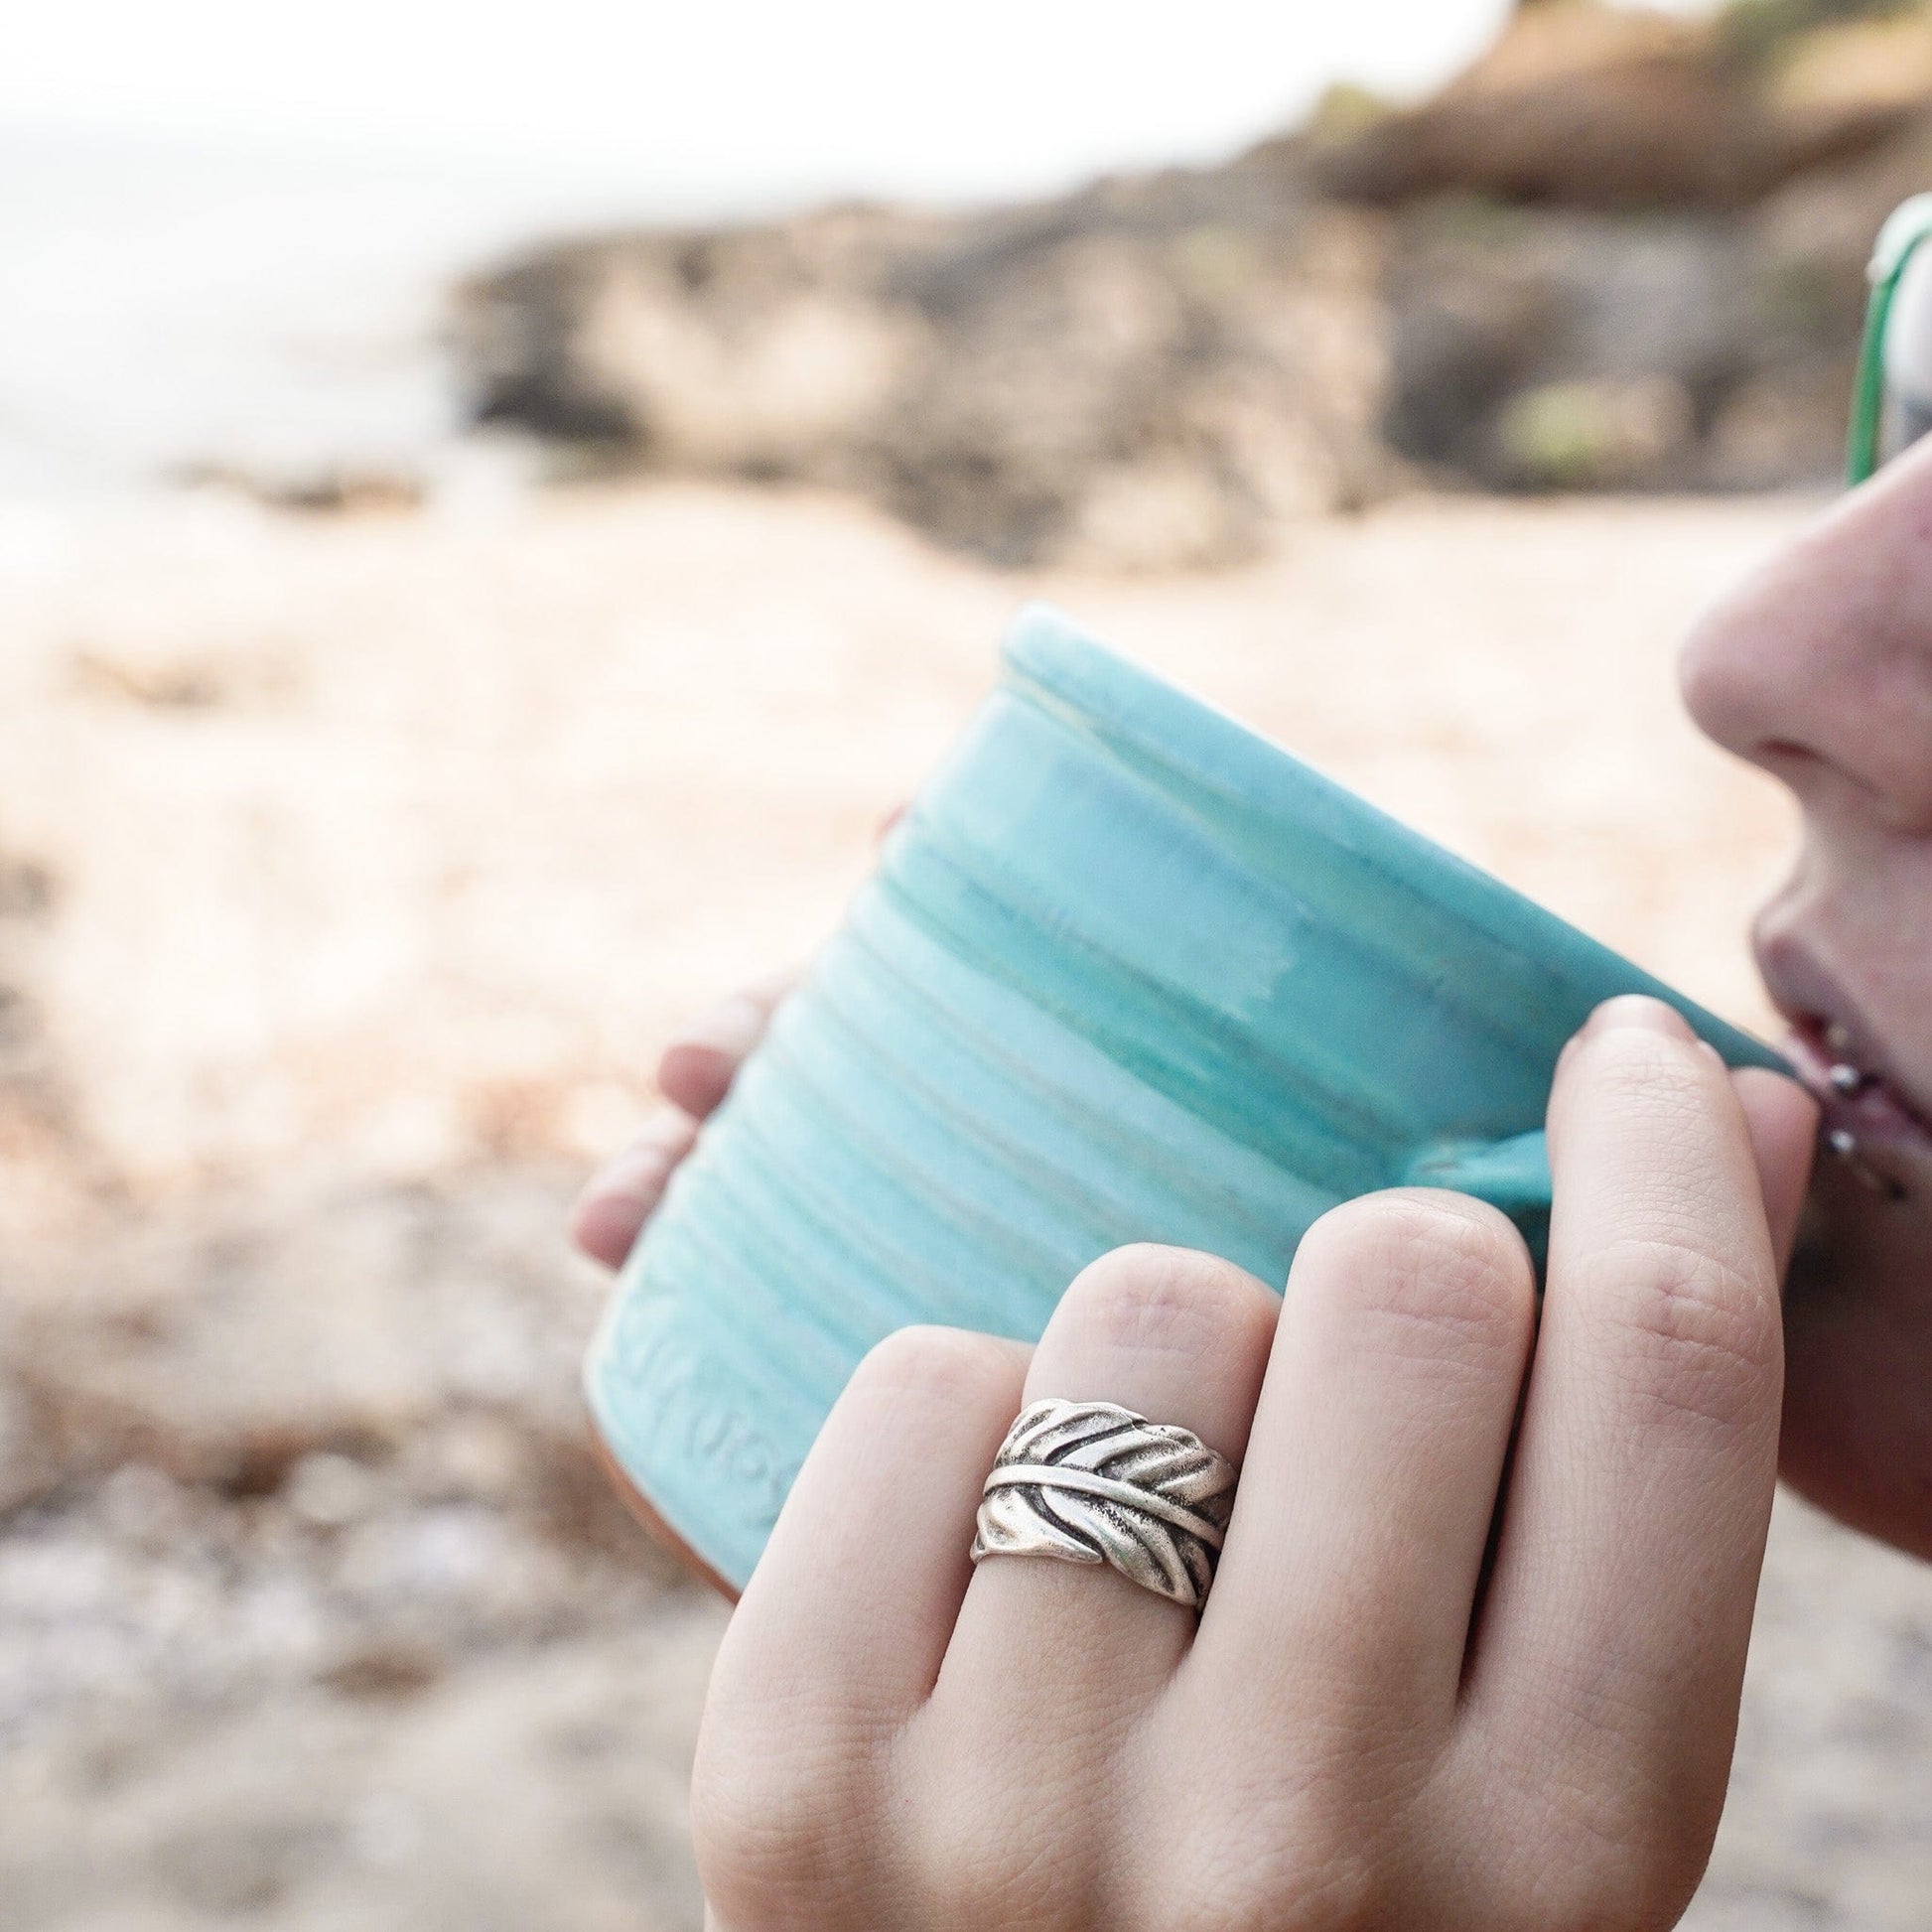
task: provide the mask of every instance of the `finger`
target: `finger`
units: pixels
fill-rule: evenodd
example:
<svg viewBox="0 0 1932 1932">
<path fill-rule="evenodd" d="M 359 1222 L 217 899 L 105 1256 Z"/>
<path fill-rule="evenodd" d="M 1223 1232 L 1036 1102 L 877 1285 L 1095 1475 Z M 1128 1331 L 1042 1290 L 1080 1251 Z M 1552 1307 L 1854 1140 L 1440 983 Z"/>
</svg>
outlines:
<svg viewBox="0 0 1932 1932">
<path fill-rule="evenodd" d="M 668 1100 L 702 1122 L 723 1102 L 743 1062 L 761 1040 L 779 1004 L 796 987 L 803 973 L 793 969 L 747 988 L 715 1004 L 687 1025 L 662 1052 L 657 1072 L 658 1086 Z"/>
<path fill-rule="evenodd" d="M 1267 1754 L 1295 1748 L 1311 1728 L 1363 1739 L 1376 1723 L 1420 1746 L 1445 1735 L 1453 1720 L 1470 1619 L 1535 1324 L 1535 1272 L 1521 1235 L 1497 1210 L 1457 1194 L 1416 1188 L 1366 1197 L 1331 1211 L 1305 1235 L 1294 1262 L 1221 1567 L 1193 1654 L 1182 1672 L 1181 1700 L 1227 1709 L 1236 1698 L 1276 1720 L 1248 1727 L 1241 1742 Z"/>
<path fill-rule="evenodd" d="M 1817 1104 L 1796 1081 L 1759 1067 L 1733 1071 L 1731 1078 L 1749 1133 L 1769 1229 L 1781 1279 L 1788 1268 L 1806 1196 L 1816 1146 L 1819 1112 Z"/>
<path fill-rule="evenodd" d="M 884 1924 L 889 1914 L 877 1891 L 875 1819 L 889 1799 L 895 1733 L 926 1697 L 967 1584 L 969 1539 L 981 1478 L 1017 1406 L 1029 1350 L 1013 1342 L 946 1329 L 915 1327 L 887 1338 L 859 1366 L 811 1449 L 724 1638 L 708 1692 L 692 1786 L 694 1845 L 722 1924 L 821 1923 L 828 1898 L 845 1901 L 826 1923 Z"/>
<path fill-rule="evenodd" d="M 570 1238 L 586 1256 L 612 1269 L 621 1266 L 645 1222 L 657 1206 L 671 1174 L 693 1146 L 698 1128 L 691 1116 L 672 1106 L 655 1109 L 628 1144 L 601 1168 L 581 1192 L 570 1217 Z"/>
<path fill-rule="evenodd" d="M 1243 1455 L 1279 1303 L 1262 1284 L 1232 1264 L 1188 1251 L 1143 1245 L 1117 1251 L 1084 1270 L 1061 1301 L 1035 1349 L 1024 1392 L 1026 1404 L 1051 1397 L 1118 1404 L 1154 1422 L 1178 1425 L 1236 1463 Z M 934 1694 L 934 1704 L 1006 1737 L 1023 1721 L 1037 1738 L 1056 1726 L 1072 1737 L 1133 1714 L 1164 1687 L 1192 1637 L 1196 1613 L 1130 1581 L 1112 1569 L 1044 1558 L 1001 1556 L 979 1563 Z"/>
<path fill-rule="evenodd" d="M 1550 1768 L 1590 1758 L 1590 1775 L 1611 1818 L 1633 1814 L 1692 1836 L 1713 1828 L 1723 1795 L 1775 1473 L 1782 1361 L 1778 1282 L 1751 1140 L 1735 1088 L 1675 1013 L 1658 1002 L 1627 997 L 1600 1008 L 1561 1061 L 1548 1117 L 1554 1195 L 1548 1284 L 1491 1586 L 1476 1640 L 1468 1697 L 1485 1719 L 1473 1734 L 1513 1738 L 1508 1760 Z"/>
<path fill-rule="evenodd" d="M 744 1721 L 754 1734 L 785 1735 L 794 1722 L 870 1735 L 904 1719 L 924 1701 L 939 1670 L 971 1573 L 969 1549 L 982 1480 L 1018 1408 L 1030 1350 L 1012 1341 L 942 1327 L 900 1329 L 874 1348 L 854 1373 L 809 1452 L 738 1607 L 717 1664 L 708 1707 Z"/>
</svg>

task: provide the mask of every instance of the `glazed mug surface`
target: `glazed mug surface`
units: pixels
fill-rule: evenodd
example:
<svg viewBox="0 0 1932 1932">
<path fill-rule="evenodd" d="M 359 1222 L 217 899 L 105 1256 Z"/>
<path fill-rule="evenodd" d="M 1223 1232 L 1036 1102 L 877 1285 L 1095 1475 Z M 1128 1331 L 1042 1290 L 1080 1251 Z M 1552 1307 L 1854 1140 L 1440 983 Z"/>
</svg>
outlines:
<svg viewBox="0 0 1932 1932">
<path fill-rule="evenodd" d="M 737 1080 L 624 1267 L 586 1367 L 595 1426 L 623 1482 L 700 1565 L 733 1588 L 749 1578 L 803 1455 L 853 1367 L 876 1341 L 902 1324 L 934 1321 L 1034 1339 L 1071 1278 L 1110 1248 L 1146 1240 L 1211 1250 L 1279 1286 L 1306 1227 L 1339 1200 L 1400 1182 L 1452 1186 L 1496 1203 L 1542 1253 L 1551 1189 L 1540 1127 L 1558 1053 L 1593 1006 L 1618 992 L 1666 998 L 1732 1064 L 1783 1067 L 1776 1055 L 1520 896 L 1407 829 L 1236 723 L 1112 653 L 1052 611 L 1032 609 L 1009 634 L 1000 684 L 886 842 L 878 871 Z"/>
</svg>

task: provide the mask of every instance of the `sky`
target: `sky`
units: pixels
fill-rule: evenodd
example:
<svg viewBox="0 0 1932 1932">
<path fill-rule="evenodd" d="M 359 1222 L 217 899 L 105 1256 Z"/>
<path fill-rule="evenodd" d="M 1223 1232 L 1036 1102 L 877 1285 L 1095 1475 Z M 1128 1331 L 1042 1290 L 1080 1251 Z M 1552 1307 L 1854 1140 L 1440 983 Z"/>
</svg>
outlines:
<svg viewBox="0 0 1932 1932">
<path fill-rule="evenodd" d="M 966 7 L 890 0 L 62 0 L 56 5 L 6 7 L 0 26 L 0 128 L 239 148 L 296 148 L 601 179 L 689 213 L 799 203 L 838 193 L 966 200 L 1056 188 L 1100 169 L 1216 158 L 1296 118 L 1338 76 L 1399 96 L 1424 90 L 1466 61 L 1495 31 L 1509 0 L 1190 0 L 1182 7 L 1118 0 L 978 0 Z M 1672 11 L 1696 11 L 1701 0 L 1661 0 Z"/>
<path fill-rule="evenodd" d="M 104 488 L 211 461 L 269 475 L 405 467 L 460 446 L 460 399 L 441 340 L 451 279 L 547 236 L 627 223 L 756 216 L 846 196 L 958 204 L 1055 193 L 1102 171 L 1218 160 L 1299 119 L 1329 83 L 1348 78 L 1395 96 L 1424 92 L 1475 56 L 1506 16 L 1510 0 L 0 0 L 0 222 L 8 248 L 7 300 L 0 303 L 0 498 Z"/>
</svg>

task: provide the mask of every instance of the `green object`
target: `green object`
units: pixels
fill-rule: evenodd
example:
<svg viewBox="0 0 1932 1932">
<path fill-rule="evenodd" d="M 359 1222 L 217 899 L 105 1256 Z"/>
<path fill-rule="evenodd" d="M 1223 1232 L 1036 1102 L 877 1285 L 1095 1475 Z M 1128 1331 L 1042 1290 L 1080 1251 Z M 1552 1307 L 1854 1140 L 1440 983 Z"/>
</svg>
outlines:
<svg viewBox="0 0 1932 1932">
<path fill-rule="evenodd" d="M 1074 1274 L 1109 1248 L 1144 1239 L 1208 1249 L 1279 1285 L 1305 1228 L 1337 1201 L 1401 1181 L 1466 1190 L 1511 1215 L 1536 1253 L 1547 1239 L 1552 1184 L 1541 1129 L 1557 1055 L 1596 1003 L 1632 991 L 1669 999 L 1732 1065 L 1781 1066 L 1777 1056 L 1512 891 L 1425 840 L 1231 720 L 1115 655 L 1055 613 L 1035 608 L 1011 632 L 1000 684 L 887 841 L 877 873 L 734 1085 L 625 1267 L 587 1367 L 590 1404 L 610 1454 L 670 1531 L 722 1579 L 743 1586 L 824 1415 L 865 1350 L 901 1324 L 934 1321 L 1034 1339 Z"/>
<path fill-rule="evenodd" d="M 1921 245 L 1932 235 L 1932 193 L 1913 198 L 1896 209 L 1880 231 L 1867 272 L 1870 288 L 1854 398 L 1848 460 L 1848 481 L 1854 486 L 1867 480 L 1882 464 L 1881 442 L 1887 393 L 1886 344 L 1894 303 L 1901 280 Z"/>
</svg>

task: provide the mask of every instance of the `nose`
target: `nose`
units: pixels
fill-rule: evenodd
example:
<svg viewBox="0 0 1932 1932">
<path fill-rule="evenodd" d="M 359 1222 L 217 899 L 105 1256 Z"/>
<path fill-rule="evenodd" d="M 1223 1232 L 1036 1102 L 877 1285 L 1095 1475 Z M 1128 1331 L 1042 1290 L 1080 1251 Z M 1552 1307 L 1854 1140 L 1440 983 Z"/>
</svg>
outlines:
<svg viewBox="0 0 1932 1932">
<path fill-rule="evenodd" d="M 1681 688 L 1692 715 L 1709 737 L 1784 780 L 1813 814 L 1851 814 L 1901 831 L 1932 834 L 1932 438 L 1839 503 L 1817 526 L 1710 612 L 1688 639 L 1680 663 Z"/>
</svg>

